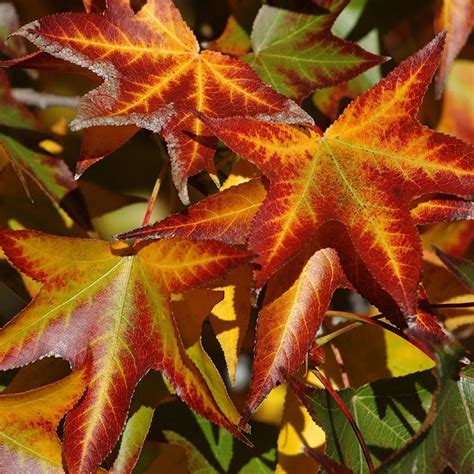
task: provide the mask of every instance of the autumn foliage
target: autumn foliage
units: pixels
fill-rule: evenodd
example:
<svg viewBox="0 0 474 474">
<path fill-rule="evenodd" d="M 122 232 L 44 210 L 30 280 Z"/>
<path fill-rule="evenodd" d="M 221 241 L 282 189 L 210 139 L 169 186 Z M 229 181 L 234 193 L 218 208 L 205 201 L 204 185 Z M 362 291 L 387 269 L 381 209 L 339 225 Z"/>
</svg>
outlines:
<svg viewBox="0 0 474 474">
<path fill-rule="evenodd" d="M 474 170 L 474 47 L 469 38 L 474 22 L 474 6 L 470 0 L 384 2 L 377 0 L 238 1 L 94 0 L 66 2 L 68 11 L 57 11 L 54 1 L 29 2 L 0 3 L 0 204 L 1 208 L 0 473 L 113 473 L 210 472 L 252 473 L 371 472 L 474 472 L 474 369 L 472 365 L 474 325 L 474 267 L 472 262 Z"/>
</svg>

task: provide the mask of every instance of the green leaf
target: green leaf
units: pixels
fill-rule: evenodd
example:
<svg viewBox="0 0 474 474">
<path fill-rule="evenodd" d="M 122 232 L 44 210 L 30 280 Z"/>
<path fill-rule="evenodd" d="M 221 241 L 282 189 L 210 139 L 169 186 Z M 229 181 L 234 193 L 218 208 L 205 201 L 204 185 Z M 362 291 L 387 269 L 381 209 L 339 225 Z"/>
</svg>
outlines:
<svg viewBox="0 0 474 474">
<path fill-rule="evenodd" d="M 25 189 L 27 189 L 26 181 L 24 175 L 25 174 L 31 177 L 34 181 L 53 202 L 59 203 L 70 191 L 74 190 L 77 186 L 68 167 L 62 160 L 33 151 L 27 148 L 14 139 L 0 133 L 0 164 L 3 151 L 13 166 Z"/>
<path fill-rule="evenodd" d="M 400 473 L 413 472 L 415 465 L 418 473 L 432 473 L 443 472 L 448 467 L 458 474 L 471 474 L 474 470 L 474 363 L 467 369 L 463 371 L 458 381 L 450 380 L 443 386 L 437 402 L 437 414 L 431 427 L 406 451 L 401 452 L 393 461 L 383 467 L 383 472 L 390 473 Z"/>
<path fill-rule="evenodd" d="M 256 457 L 250 460 L 239 472 L 239 474 L 272 474 L 275 470 L 267 464 L 274 465 L 276 458 L 276 454 L 275 450 L 271 450 L 260 457 Z M 268 464 L 265 462 L 267 460 Z"/>
<path fill-rule="evenodd" d="M 211 450 L 219 464 L 226 473 L 233 458 L 233 437 L 229 432 L 214 425 L 203 417 L 197 414 L 194 414 L 196 420 L 209 444 Z"/>
<path fill-rule="evenodd" d="M 318 88 L 331 86 L 348 80 L 368 69 L 384 61 L 383 57 L 368 52 L 358 45 L 334 36 L 330 31 L 335 20 L 346 4 L 346 0 L 333 0 L 323 3 L 327 10 L 317 14 L 298 13 L 266 5 L 262 6 L 255 20 L 251 36 L 253 52 L 243 57 L 256 71 L 262 79 L 271 85 L 277 91 L 298 101 L 302 100 L 311 92 Z"/>
<path fill-rule="evenodd" d="M 117 474 L 124 472 L 132 472 L 137 463 L 153 419 L 154 409 L 146 406 L 141 406 L 136 412 L 132 414 L 127 422 L 121 441 L 119 452 L 117 457 L 110 472 Z"/>
<path fill-rule="evenodd" d="M 432 399 L 432 394 L 436 386 L 436 378 L 428 371 L 403 377 L 379 381 L 365 385 L 357 389 L 350 388 L 339 392 L 339 394 L 351 412 L 362 433 L 370 451 L 375 465 L 379 464 L 388 455 L 404 445 L 417 433 L 427 415 Z M 362 450 L 350 425 L 339 407 L 326 390 L 315 390 L 308 393 L 304 402 L 317 424 L 323 428 L 327 437 L 327 447 L 326 454 L 338 462 L 351 468 L 356 472 L 368 472 Z"/>
<path fill-rule="evenodd" d="M 438 256 L 448 268 L 471 292 L 474 292 L 474 262 L 471 261 L 464 258 L 450 255 L 447 254 L 436 248 L 436 252 Z"/>
</svg>

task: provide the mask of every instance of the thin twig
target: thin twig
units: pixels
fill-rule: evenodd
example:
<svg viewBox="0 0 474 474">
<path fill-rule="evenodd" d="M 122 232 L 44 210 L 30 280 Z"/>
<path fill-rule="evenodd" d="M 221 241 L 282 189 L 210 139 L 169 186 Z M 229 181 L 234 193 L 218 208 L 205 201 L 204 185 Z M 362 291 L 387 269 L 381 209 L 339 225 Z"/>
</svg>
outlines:
<svg viewBox="0 0 474 474">
<path fill-rule="evenodd" d="M 316 343 L 318 346 L 322 346 L 330 342 L 337 337 L 358 327 L 362 325 L 364 323 L 360 322 L 355 322 L 350 324 L 339 329 L 322 336 L 316 338 Z"/>
<path fill-rule="evenodd" d="M 393 333 L 406 340 L 416 347 L 430 358 L 436 362 L 436 358 L 433 353 L 418 341 L 404 333 L 403 331 L 378 319 L 384 316 L 381 314 L 371 317 L 355 313 L 346 312 L 342 311 L 327 311 L 325 315 L 332 317 L 341 317 L 353 320 L 364 322 L 375 326 L 380 327 Z"/>
<path fill-rule="evenodd" d="M 11 91 L 14 98 L 18 101 L 24 104 L 41 108 L 41 109 L 45 109 L 49 107 L 58 107 L 77 108 L 79 101 L 79 97 L 64 96 L 40 92 L 34 90 L 29 88 L 13 88 Z"/>
<path fill-rule="evenodd" d="M 461 308 L 469 308 L 474 307 L 474 302 L 466 302 L 464 303 L 447 303 L 431 304 L 432 309 L 433 308 L 454 308 L 452 309 Z"/>
<path fill-rule="evenodd" d="M 169 161 L 166 161 L 163 165 L 158 177 L 156 181 L 150 197 L 148 203 L 145 215 L 141 226 L 147 226 L 151 218 L 154 207 L 163 181 L 167 173 L 168 169 Z"/>
</svg>

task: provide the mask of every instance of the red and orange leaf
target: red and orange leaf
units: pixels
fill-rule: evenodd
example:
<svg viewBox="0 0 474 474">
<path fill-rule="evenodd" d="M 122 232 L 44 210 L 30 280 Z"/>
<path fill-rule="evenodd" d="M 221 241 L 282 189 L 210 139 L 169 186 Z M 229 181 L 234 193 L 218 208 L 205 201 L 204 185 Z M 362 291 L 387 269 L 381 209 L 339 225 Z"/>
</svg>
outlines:
<svg viewBox="0 0 474 474">
<path fill-rule="evenodd" d="M 114 446 L 123 428 L 131 397 L 138 382 L 150 369 L 160 370 L 171 381 L 180 397 L 195 410 L 240 436 L 218 407 L 203 377 L 186 355 L 170 306 L 171 293 L 179 293 L 222 276 L 231 268 L 246 260 L 247 256 L 242 252 L 218 242 L 194 242 L 176 239 L 158 241 L 124 256 L 117 255 L 107 242 L 93 240 L 62 238 L 31 231 L 3 231 L 0 235 L 0 244 L 9 260 L 22 272 L 42 282 L 42 289 L 29 305 L 0 331 L 0 369 L 11 369 L 52 354 L 62 357 L 77 367 L 90 347 L 93 361 L 87 391 L 81 403 L 69 413 L 65 425 L 65 458 L 69 469 L 75 472 L 89 472 L 97 467 Z"/>
<path fill-rule="evenodd" d="M 263 80 L 270 84 L 277 91 L 300 102 L 316 89 L 335 85 L 353 78 L 366 70 L 383 62 L 385 58 L 368 52 L 356 44 L 333 35 L 331 29 L 336 19 L 347 4 L 349 0 L 314 0 L 314 4 L 322 8 L 323 12 L 312 14 L 300 13 L 267 5 L 263 5 L 258 13 L 254 23 L 251 36 L 253 52 L 243 58 L 255 69 Z"/>
<path fill-rule="evenodd" d="M 84 7 L 87 13 L 98 12 L 102 12 L 106 7 L 107 0 L 83 0 Z"/>
<path fill-rule="evenodd" d="M 197 240 L 206 240 L 210 239 L 217 240 L 230 244 L 245 244 L 249 235 L 252 221 L 266 195 L 264 187 L 259 179 L 253 179 L 250 181 L 227 189 L 211 196 L 189 207 L 185 212 L 170 216 L 154 224 L 119 235 L 118 238 L 123 239 L 139 238 L 144 239 L 155 239 L 161 237 L 172 237 L 177 236 Z"/>
<path fill-rule="evenodd" d="M 181 237 L 196 240 L 214 239 L 230 244 L 245 244 L 251 228 L 252 221 L 266 196 L 266 191 L 259 178 L 253 178 L 249 181 L 235 186 L 231 186 L 227 189 L 221 188 L 221 192 L 210 196 L 189 207 L 186 211 L 168 217 L 154 224 L 140 228 L 118 235 L 118 239 L 133 239 L 138 238 L 143 240 L 167 237 Z M 474 203 L 463 199 L 449 198 L 440 198 L 420 202 L 410 211 L 412 219 L 416 224 L 423 225 L 434 223 L 474 219 Z"/>
<path fill-rule="evenodd" d="M 345 226 L 358 253 L 372 275 L 397 303 L 405 315 L 416 315 L 416 298 L 421 266 L 421 245 L 408 206 L 415 197 L 438 192 L 462 196 L 474 192 L 474 149 L 460 140 L 435 132 L 421 125 L 415 118 L 419 105 L 439 63 L 445 35 L 440 34 L 426 47 L 405 61 L 383 80 L 348 106 L 336 122 L 323 134 L 314 128 L 264 122 L 247 118 L 218 119 L 203 118 L 216 135 L 235 152 L 258 166 L 270 180 L 269 192 L 253 222 L 248 248 L 258 256 L 256 262 L 262 266 L 256 274 L 257 285 L 261 286 L 312 237 L 320 225 L 329 220 L 339 221 Z"/>
<path fill-rule="evenodd" d="M 474 239 L 474 222 L 470 221 L 461 221 L 455 222 L 440 223 L 433 226 L 424 232 L 421 236 L 423 249 L 430 250 L 435 247 L 451 255 L 462 256 L 467 252 Z"/>
<path fill-rule="evenodd" d="M 213 158 L 216 140 L 205 126 L 191 111 L 197 110 L 213 117 L 240 115 L 265 117 L 273 120 L 294 122 L 311 121 L 310 117 L 292 101 L 281 96 L 263 83 L 247 64 L 213 51 L 200 52 L 198 42 L 171 0 L 149 0 L 138 13 L 134 13 L 127 0 L 109 2 L 106 12 L 102 14 L 69 13 L 52 15 L 24 26 L 16 33 L 28 39 L 46 53 L 89 69 L 104 79 L 103 84 L 86 95 L 80 103 L 78 115 L 71 125 L 74 130 L 101 125 L 134 125 L 156 132 L 163 132 L 172 158 L 172 174 L 183 201 L 189 202 L 186 185 L 187 178 L 204 169 L 213 172 Z"/>
<path fill-rule="evenodd" d="M 456 199 L 446 198 L 444 199 L 435 199 L 421 202 L 411 211 L 411 215 L 414 221 L 419 225 L 423 225 L 441 222 L 445 222 L 463 220 L 474 220 L 474 202 L 461 199 Z"/>
<path fill-rule="evenodd" d="M 84 171 L 95 163 L 99 161 L 104 157 L 112 153 L 131 139 L 139 130 L 135 125 L 127 125 L 123 126 L 97 126 L 88 128 L 83 131 L 80 155 L 80 159 L 77 164 L 76 169 L 76 176 L 80 177 Z"/>
<path fill-rule="evenodd" d="M 436 34 L 447 29 L 447 35 L 445 48 L 441 60 L 440 67 L 435 82 L 436 94 L 439 99 L 442 93 L 444 82 L 452 63 L 465 44 L 471 32 L 474 25 L 474 3 L 470 0 L 437 0 L 437 10 L 434 25 Z"/>
<path fill-rule="evenodd" d="M 23 472 L 34 473 L 38 472 L 57 473 L 63 473 L 62 448 L 56 430 L 63 416 L 74 407 L 81 397 L 86 388 L 88 376 L 88 366 L 75 371 L 67 377 L 51 384 L 25 392 L 0 395 L 0 472 L 4 473 Z"/>
<path fill-rule="evenodd" d="M 438 127 L 439 131 L 455 136 L 469 143 L 474 144 L 474 98 L 472 92 L 472 86 L 474 75 L 474 61 L 460 60 L 455 61 L 447 78 L 446 85 L 443 97 L 442 113 Z"/>
<path fill-rule="evenodd" d="M 323 249 L 316 252 L 307 262 L 298 278 L 286 292 L 263 307 L 258 317 L 252 381 L 246 407 L 246 415 L 250 416 L 273 388 L 295 372 L 303 363 L 314 342 L 318 330 L 324 317 L 335 289 L 348 284 L 340 265 L 336 252 L 331 249 Z"/>
<path fill-rule="evenodd" d="M 209 43 L 209 48 L 222 53 L 239 57 L 247 53 L 251 48 L 251 41 L 249 36 L 246 31 L 235 16 L 231 15 L 228 19 L 223 33 L 215 40 Z"/>
</svg>

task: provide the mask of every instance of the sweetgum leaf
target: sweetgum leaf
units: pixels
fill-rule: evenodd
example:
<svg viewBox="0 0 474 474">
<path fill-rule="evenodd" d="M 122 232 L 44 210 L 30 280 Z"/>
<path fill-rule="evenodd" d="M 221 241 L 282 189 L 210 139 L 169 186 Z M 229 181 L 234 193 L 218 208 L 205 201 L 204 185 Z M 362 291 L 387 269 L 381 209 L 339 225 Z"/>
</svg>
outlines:
<svg viewBox="0 0 474 474">
<path fill-rule="evenodd" d="M 474 220 L 474 202 L 461 199 L 442 198 L 444 199 L 435 199 L 421 202 L 411 211 L 411 215 L 415 222 L 420 225 L 451 221 L 466 220 Z"/>
<path fill-rule="evenodd" d="M 245 115 L 290 122 L 311 121 L 310 117 L 292 101 L 281 96 L 263 83 L 247 64 L 216 52 L 208 51 L 201 52 L 195 36 L 183 20 L 179 12 L 170 0 L 151 0 L 135 15 L 127 0 L 109 1 L 107 11 L 102 14 L 67 13 L 48 16 L 23 27 L 16 33 L 28 39 L 46 53 L 89 69 L 105 80 L 103 84 L 86 95 L 80 103 L 78 115 L 71 125 L 74 130 L 101 125 L 135 125 L 156 132 L 163 132 L 172 158 L 172 174 L 183 201 L 189 202 L 186 186 L 187 178 L 205 169 L 214 172 L 213 158 L 216 141 L 205 126 L 191 111 L 196 110 L 214 117 Z M 79 171 L 84 171 L 86 164 L 82 163 Z"/>
<path fill-rule="evenodd" d="M 222 276 L 231 268 L 247 260 L 246 253 L 217 242 L 194 242 L 178 239 L 162 240 L 120 256 L 104 241 L 57 237 L 32 231 L 1 231 L 0 244 L 8 258 L 19 270 L 42 283 L 42 289 L 29 305 L 0 332 L 0 369 L 11 369 L 53 354 L 68 360 L 74 368 L 81 363 L 87 349 L 91 351 L 93 361 L 86 394 L 78 406 L 69 413 L 65 425 L 65 459 L 70 470 L 88 472 L 95 469 L 112 449 L 123 428 L 132 395 L 139 380 L 151 369 L 162 371 L 172 383 L 178 395 L 196 411 L 240 436 L 239 432 L 221 411 L 203 377 L 187 356 L 170 307 L 171 293 L 179 293 Z"/>
<path fill-rule="evenodd" d="M 416 466 L 420 472 L 443 472 L 447 467 L 460 474 L 470 474 L 474 467 L 474 432 L 472 421 L 474 414 L 474 368 L 472 365 L 461 373 L 458 381 L 450 380 L 443 385 L 437 400 L 437 413 L 433 423 L 430 427 L 408 450 L 403 452 L 392 461 L 382 468 L 380 472 L 395 473 L 404 473 Z"/>
<path fill-rule="evenodd" d="M 203 118 L 216 135 L 235 152 L 258 166 L 270 180 L 269 193 L 253 221 L 248 246 L 262 268 L 256 273 L 256 284 L 261 286 L 310 239 L 323 222 L 334 220 L 344 225 L 357 252 L 373 277 L 398 305 L 405 315 L 414 315 L 416 311 L 416 294 L 420 277 L 421 252 L 418 234 L 409 213 L 408 205 L 416 196 L 439 192 L 462 196 L 474 191 L 474 148 L 461 141 L 433 131 L 421 125 L 415 118 L 419 105 L 439 63 L 445 34 L 440 34 L 422 50 L 406 60 L 383 80 L 348 106 L 336 122 L 323 134 L 313 128 L 263 122 L 247 118 L 217 119 Z"/>
<path fill-rule="evenodd" d="M 230 244 L 245 244 L 252 225 L 252 221 L 263 202 L 267 194 L 264 186 L 259 178 L 252 178 L 237 185 L 233 185 L 226 189 L 221 188 L 221 192 L 210 196 L 187 208 L 185 212 L 178 213 L 153 224 L 118 235 L 118 239 L 128 239 L 139 238 L 145 240 L 166 237 L 181 237 L 196 240 L 214 239 Z M 449 198 L 438 198 L 419 202 L 411 210 L 410 214 L 415 223 L 421 225 L 442 222 L 474 219 L 474 203 L 465 199 Z"/>
<path fill-rule="evenodd" d="M 314 3 L 328 10 L 318 14 L 297 13 L 288 10 L 267 5 L 262 6 L 255 20 L 251 36 L 253 52 L 243 58 L 259 73 L 260 77 L 272 86 L 277 91 L 300 102 L 314 90 L 334 85 L 350 79 L 385 60 L 383 57 L 367 52 L 356 44 L 339 38 L 331 33 L 331 27 L 340 13 L 347 4 L 348 0 L 316 0 Z"/>
<path fill-rule="evenodd" d="M 63 473 L 61 443 L 56 432 L 59 422 L 63 417 L 79 400 L 86 388 L 88 376 L 86 366 L 73 372 L 68 376 L 54 383 L 24 392 L 0 395 L 0 472 L 36 472 Z"/>
<path fill-rule="evenodd" d="M 436 386 L 436 381 L 429 371 L 414 375 L 374 382 L 356 389 L 350 388 L 338 392 L 352 414 L 362 433 L 376 464 L 409 441 L 420 428 L 427 414 L 431 404 L 432 394 Z M 334 401 L 326 390 L 307 388 L 302 400 L 317 424 L 325 430 L 327 443 L 326 455 L 356 472 L 368 472 L 360 446 L 348 422 L 340 408 Z"/>
<path fill-rule="evenodd" d="M 219 193 L 213 195 L 189 207 L 185 212 L 170 216 L 154 224 L 119 235 L 118 238 L 123 239 L 139 238 L 144 240 L 165 237 L 179 236 L 195 240 L 215 239 L 230 244 L 245 244 L 248 238 L 252 221 L 266 195 L 264 187 L 259 179 L 253 179 L 248 182 L 237 186 L 233 186 Z"/>
</svg>

